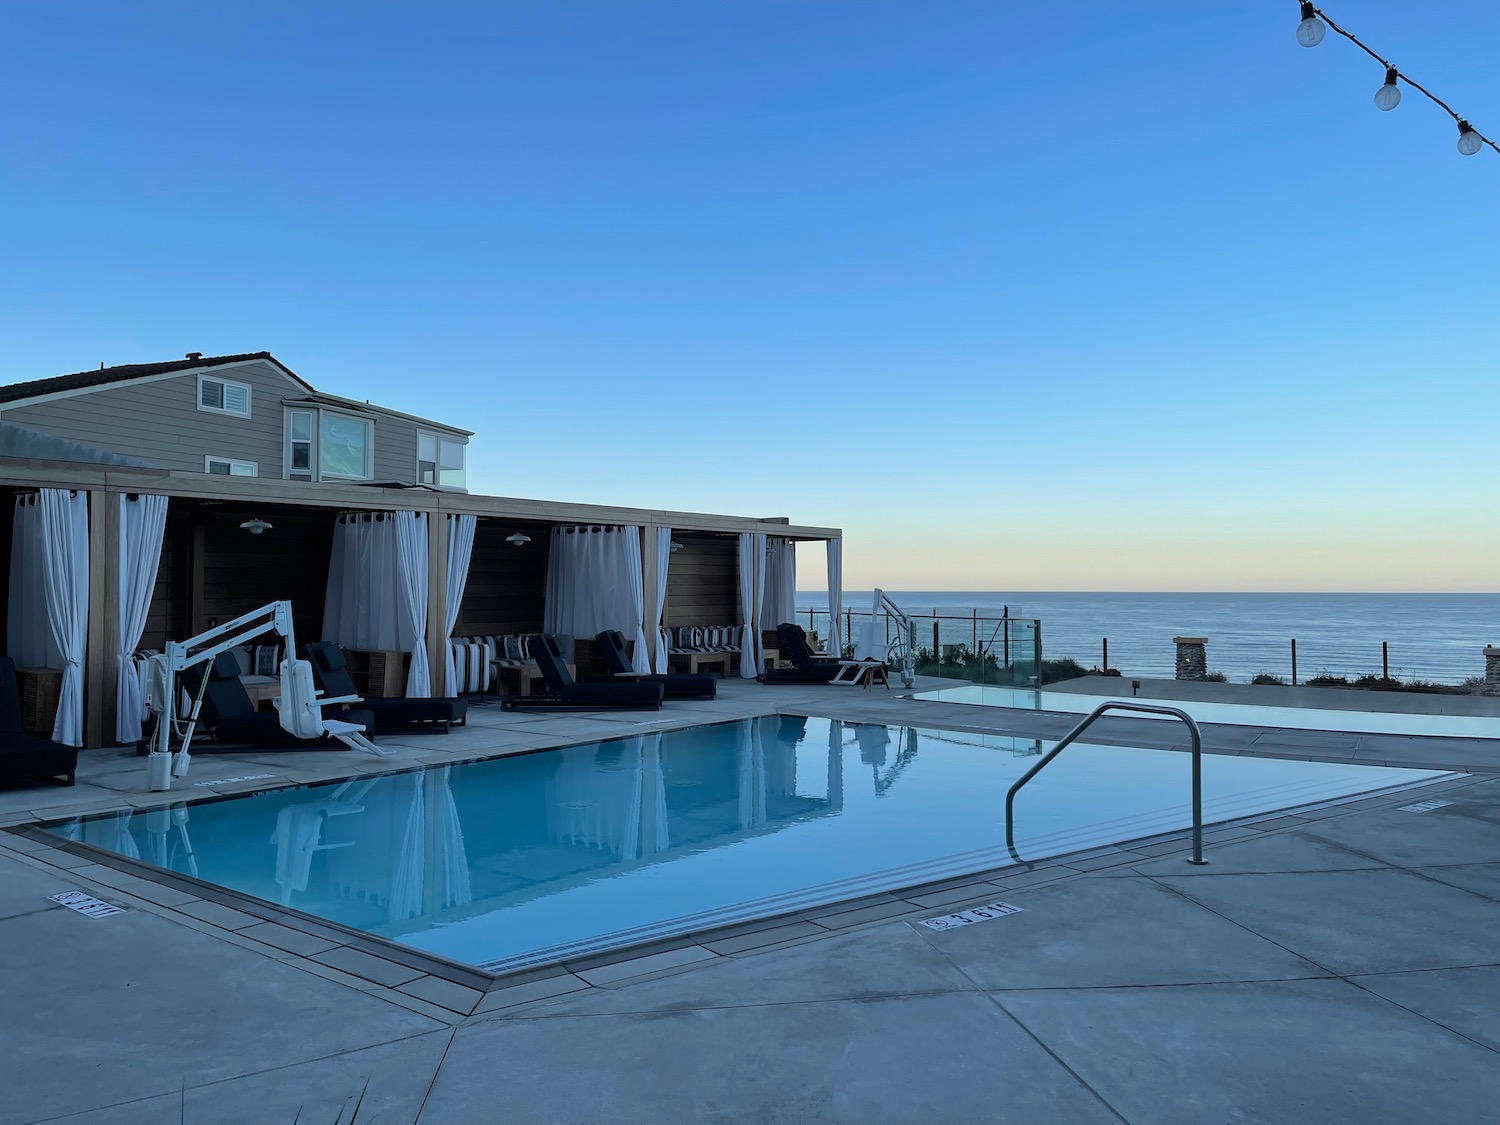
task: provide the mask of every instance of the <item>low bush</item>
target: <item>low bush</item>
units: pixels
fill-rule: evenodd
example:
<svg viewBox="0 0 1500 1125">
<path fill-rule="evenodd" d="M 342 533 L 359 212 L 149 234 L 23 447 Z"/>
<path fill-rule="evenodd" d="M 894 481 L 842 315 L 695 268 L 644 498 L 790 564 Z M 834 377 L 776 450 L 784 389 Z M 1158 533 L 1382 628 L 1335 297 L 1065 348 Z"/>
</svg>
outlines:
<svg viewBox="0 0 1500 1125">
<path fill-rule="evenodd" d="M 1065 658 L 1056 660 L 1042 660 L 1040 682 L 1045 684 L 1078 677 L 1088 674 L 1087 670 L 1082 667 L 1078 662 L 1070 658 Z"/>
<path fill-rule="evenodd" d="M 1215 671 L 1216 672 L 1207 672 L 1202 679 L 1206 682 L 1224 683 L 1227 682 L 1227 677 L 1224 673 Z"/>
<path fill-rule="evenodd" d="M 1262 672 L 1254 675 L 1250 681 L 1251 684 L 1286 686 L 1286 680 L 1279 676 L 1274 674 Z"/>
<path fill-rule="evenodd" d="M 1303 682 L 1308 686 L 1349 686 L 1348 678 L 1325 673 L 1321 673 Z"/>
</svg>

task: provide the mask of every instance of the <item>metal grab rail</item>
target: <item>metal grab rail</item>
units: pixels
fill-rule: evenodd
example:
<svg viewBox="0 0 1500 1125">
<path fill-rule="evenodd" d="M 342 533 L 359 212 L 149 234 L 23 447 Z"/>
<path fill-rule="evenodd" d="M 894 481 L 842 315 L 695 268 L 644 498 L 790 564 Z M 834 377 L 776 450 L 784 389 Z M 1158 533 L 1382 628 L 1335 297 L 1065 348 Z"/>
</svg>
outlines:
<svg viewBox="0 0 1500 1125">
<path fill-rule="evenodd" d="M 1129 711 L 1168 715 L 1179 719 L 1187 725 L 1191 736 L 1191 796 L 1193 823 L 1193 854 L 1189 862 L 1196 865 L 1205 865 L 1202 855 L 1201 758 L 1201 735 L 1195 720 L 1179 708 L 1122 701 L 1108 701 L 1096 708 L 1076 726 L 1030 769 L 1011 786 L 1007 793 L 1005 807 L 1006 844 L 1011 854 L 1021 861 L 1014 844 L 1013 803 L 1018 791 L 1099 718 L 1109 711 Z"/>
</svg>

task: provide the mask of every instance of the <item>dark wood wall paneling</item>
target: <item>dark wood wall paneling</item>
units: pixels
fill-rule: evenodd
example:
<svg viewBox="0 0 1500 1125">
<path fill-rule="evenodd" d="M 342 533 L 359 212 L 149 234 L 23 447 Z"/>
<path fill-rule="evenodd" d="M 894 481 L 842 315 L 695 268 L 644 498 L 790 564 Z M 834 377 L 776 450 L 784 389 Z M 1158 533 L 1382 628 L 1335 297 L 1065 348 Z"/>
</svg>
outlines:
<svg viewBox="0 0 1500 1125">
<path fill-rule="evenodd" d="M 668 567 L 666 604 L 663 620 L 668 627 L 699 625 L 733 625 L 742 619 L 739 603 L 738 574 L 738 542 L 736 537 L 694 536 L 679 532 L 673 537 L 684 546 L 672 554 Z"/>
<path fill-rule="evenodd" d="M 0 652 L 8 642 L 8 616 L 10 563 L 13 538 L 14 512 L 16 489 L 0 489 L 0 564 L 4 565 L 0 573 L 4 577 L 6 597 L 0 597 Z"/>
<path fill-rule="evenodd" d="M 162 648 L 168 640 L 181 640 L 279 599 L 291 600 L 298 642 L 320 638 L 334 519 L 333 512 L 296 513 L 281 511 L 264 513 L 274 526 L 256 537 L 238 526 L 248 516 L 239 512 L 209 512 L 174 502 L 169 508 L 160 566 L 141 648 Z"/>
<path fill-rule="evenodd" d="M 543 626 L 546 578 L 550 543 L 550 528 L 481 518 L 477 524 L 468 577 L 454 633 L 455 637 L 540 632 Z M 518 546 L 506 541 L 507 537 L 518 531 L 531 536 L 531 542 Z"/>
</svg>

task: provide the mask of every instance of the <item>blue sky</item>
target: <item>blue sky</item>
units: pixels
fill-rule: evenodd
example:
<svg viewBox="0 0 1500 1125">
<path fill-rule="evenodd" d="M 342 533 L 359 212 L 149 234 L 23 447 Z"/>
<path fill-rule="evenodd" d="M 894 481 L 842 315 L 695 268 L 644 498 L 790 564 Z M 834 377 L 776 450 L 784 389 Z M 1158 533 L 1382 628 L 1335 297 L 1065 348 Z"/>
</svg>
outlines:
<svg viewBox="0 0 1500 1125">
<path fill-rule="evenodd" d="M 849 588 L 1496 590 L 1495 451 L 1500 155 L 1458 156 L 1452 121 L 1412 91 L 1391 114 L 1373 108 L 1380 67 L 1334 35 L 1313 51 L 1296 46 L 1294 0 L 1060 5 L 692 0 L 534 4 L 138 3 L 19 0 L 0 11 L 0 380 L 31 378 L 112 363 L 267 349 L 317 386 L 471 427 L 470 487 L 502 494 L 768 515 L 845 528 Z M 1490 133 L 1500 135 L 1500 6 L 1476 0 L 1329 0 L 1330 13 Z M 803 555 L 803 586 L 822 585 L 821 549 Z"/>
</svg>

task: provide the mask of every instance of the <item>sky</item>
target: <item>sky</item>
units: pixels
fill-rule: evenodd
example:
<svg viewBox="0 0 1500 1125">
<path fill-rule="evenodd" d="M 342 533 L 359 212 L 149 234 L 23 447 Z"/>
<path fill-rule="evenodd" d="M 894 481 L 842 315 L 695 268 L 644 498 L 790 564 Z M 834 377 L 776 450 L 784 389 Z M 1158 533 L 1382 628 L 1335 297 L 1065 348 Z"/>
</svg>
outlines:
<svg viewBox="0 0 1500 1125">
<path fill-rule="evenodd" d="M 0 13 L 0 383 L 131 362 L 266 350 L 319 388 L 471 428 L 469 488 L 492 494 L 765 516 L 843 529 L 847 589 L 1496 591 L 1500 546 L 1495 518 L 1500 154 L 1458 155 L 1453 121 L 1411 89 L 1393 113 L 1374 109 L 1381 67 L 1335 34 L 1311 51 L 1295 43 L 1295 0 L 893 3 L 882 0 L 616 0 L 467 3 L 12 1 Z M 1489 0 L 1328 0 L 1328 13 L 1491 135 L 1500 137 L 1500 6 Z M 823 586 L 822 547 L 800 550 L 799 586 Z"/>
</svg>

